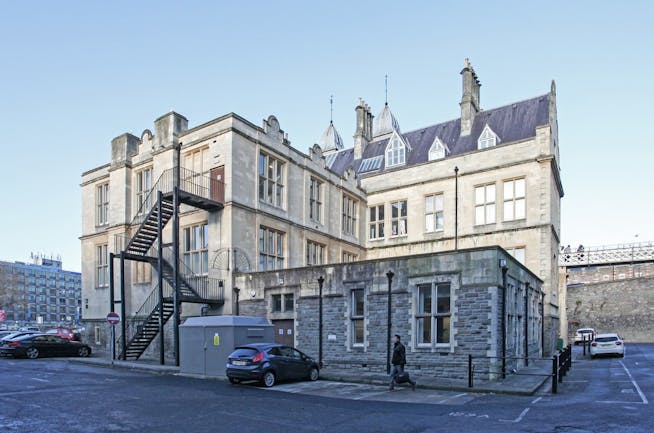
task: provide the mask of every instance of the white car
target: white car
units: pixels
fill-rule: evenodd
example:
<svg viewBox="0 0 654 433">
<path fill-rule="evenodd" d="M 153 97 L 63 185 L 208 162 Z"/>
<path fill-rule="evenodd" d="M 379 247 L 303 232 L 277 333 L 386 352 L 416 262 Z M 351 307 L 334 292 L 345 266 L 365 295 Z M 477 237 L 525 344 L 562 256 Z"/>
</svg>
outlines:
<svg viewBox="0 0 654 433">
<path fill-rule="evenodd" d="M 595 330 L 592 328 L 579 328 L 576 332 L 574 338 L 574 344 L 577 345 L 583 343 L 583 341 L 591 341 L 595 335 Z"/>
<path fill-rule="evenodd" d="M 599 355 L 605 355 L 612 354 L 617 355 L 620 357 L 624 357 L 625 351 L 625 345 L 623 340 L 617 333 L 609 333 L 603 334 L 596 335 L 590 346 L 590 351 L 591 359 Z"/>
</svg>

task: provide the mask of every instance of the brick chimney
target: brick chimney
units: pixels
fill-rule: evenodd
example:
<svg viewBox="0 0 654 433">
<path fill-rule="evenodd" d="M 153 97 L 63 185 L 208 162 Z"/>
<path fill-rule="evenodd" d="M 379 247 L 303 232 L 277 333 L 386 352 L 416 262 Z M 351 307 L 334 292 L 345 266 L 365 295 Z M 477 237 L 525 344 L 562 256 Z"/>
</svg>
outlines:
<svg viewBox="0 0 654 433">
<path fill-rule="evenodd" d="M 462 76 L 462 85 L 463 89 L 462 94 L 462 99 L 460 103 L 461 111 L 461 124 L 460 135 L 462 136 L 469 135 L 471 132 L 475 116 L 480 110 L 479 105 L 480 87 L 481 85 L 475 72 L 467 57 L 465 61 L 464 67 L 460 73 Z"/>
</svg>

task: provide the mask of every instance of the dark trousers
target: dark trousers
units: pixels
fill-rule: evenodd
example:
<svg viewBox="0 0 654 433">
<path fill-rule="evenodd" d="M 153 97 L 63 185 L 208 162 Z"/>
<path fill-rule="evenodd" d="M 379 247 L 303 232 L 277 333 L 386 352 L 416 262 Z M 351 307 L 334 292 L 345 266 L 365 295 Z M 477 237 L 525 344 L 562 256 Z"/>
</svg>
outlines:
<svg viewBox="0 0 654 433">
<path fill-rule="evenodd" d="M 390 382 L 389 386 L 392 390 L 393 389 L 395 384 L 395 379 L 396 377 L 404 372 L 404 368 L 403 365 L 392 365 L 390 375 Z M 416 383 L 412 380 L 410 378 L 408 384 L 414 385 Z"/>
</svg>

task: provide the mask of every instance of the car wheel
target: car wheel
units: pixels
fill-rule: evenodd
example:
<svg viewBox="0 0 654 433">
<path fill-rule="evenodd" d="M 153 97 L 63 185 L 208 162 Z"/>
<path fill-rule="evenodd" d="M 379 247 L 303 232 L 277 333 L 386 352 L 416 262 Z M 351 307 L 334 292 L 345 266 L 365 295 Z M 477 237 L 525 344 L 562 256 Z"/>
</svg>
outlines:
<svg viewBox="0 0 654 433">
<path fill-rule="evenodd" d="M 239 384 L 240 382 L 240 380 L 235 378 L 230 377 L 229 379 L 228 377 L 229 382 L 232 384 Z"/>
<path fill-rule="evenodd" d="M 276 381 L 276 377 L 273 371 L 267 371 L 264 375 L 262 381 L 265 387 L 269 388 L 275 385 Z"/>
<path fill-rule="evenodd" d="M 90 353 L 89 354 L 89 349 L 86 347 L 82 347 L 78 349 L 78 356 L 81 357 L 88 357 Z"/>
<path fill-rule="evenodd" d="M 309 373 L 309 380 L 314 381 L 318 380 L 319 376 L 319 372 L 318 368 L 314 367 L 312 367 Z"/>
<path fill-rule="evenodd" d="M 31 359 L 35 359 L 39 357 L 39 353 L 38 349 L 34 347 L 31 347 L 26 350 L 26 354 L 27 358 Z"/>
</svg>

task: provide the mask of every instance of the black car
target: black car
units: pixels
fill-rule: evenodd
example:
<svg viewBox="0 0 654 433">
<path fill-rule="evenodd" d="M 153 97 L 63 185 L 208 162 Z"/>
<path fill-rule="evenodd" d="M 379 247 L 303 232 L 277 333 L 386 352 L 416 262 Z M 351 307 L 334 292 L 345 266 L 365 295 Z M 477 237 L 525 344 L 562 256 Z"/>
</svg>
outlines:
<svg viewBox="0 0 654 433">
<path fill-rule="evenodd" d="M 70 341 L 54 335 L 38 334 L 28 334 L 8 340 L 3 340 L 0 344 L 0 353 L 4 355 L 10 355 L 14 357 L 26 357 L 32 359 L 47 356 L 75 356 L 86 357 L 91 354 L 91 349 L 88 345 L 75 341 Z"/>
<path fill-rule="evenodd" d="M 314 381 L 319 378 L 319 367 L 317 362 L 295 348 L 275 343 L 256 343 L 236 347 L 233 353 L 229 356 L 226 368 L 226 374 L 230 382 L 234 384 L 244 381 L 250 381 L 254 380 L 262 382 L 264 386 L 269 387 L 282 380 L 307 379 Z"/>
</svg>

